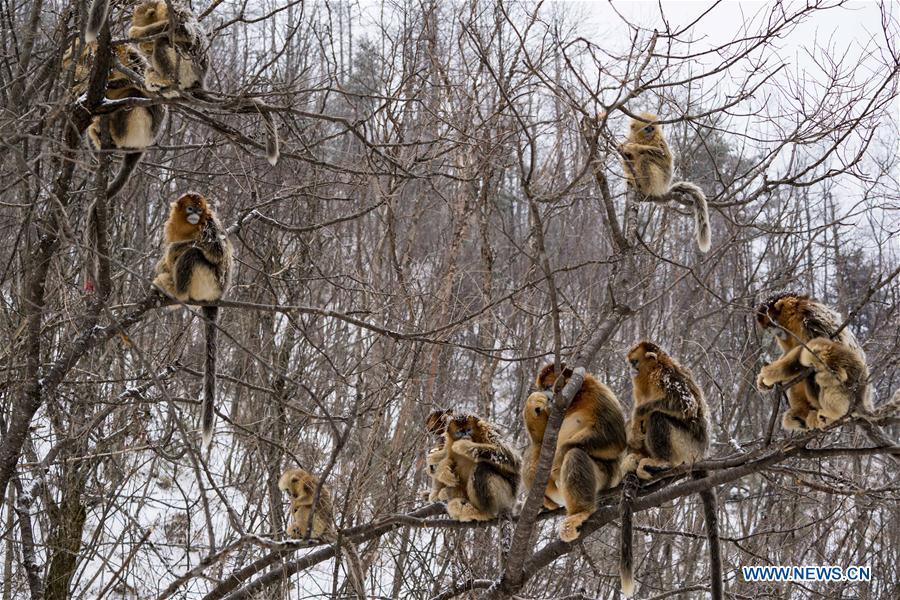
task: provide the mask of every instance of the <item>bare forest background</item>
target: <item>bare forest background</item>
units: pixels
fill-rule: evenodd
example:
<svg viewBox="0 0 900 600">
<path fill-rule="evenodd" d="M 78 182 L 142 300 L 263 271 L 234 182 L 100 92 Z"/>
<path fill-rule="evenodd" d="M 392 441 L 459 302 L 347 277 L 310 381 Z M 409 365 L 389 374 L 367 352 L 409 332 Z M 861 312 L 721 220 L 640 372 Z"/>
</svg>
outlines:
<svg viewBox="0 0 900 600">
<path fill-rule="evenodd" d="M 117 170 L 118 157 L 65 146 L 75 108 L 61 54 L 83 30 L 86 1 L 4 0 L 0 3 L 0 325 L 4 342 L 0 351 L 0 598 L 306 598 L 341 594 L 346 580 L 330 545 L 284 544 L 287 502 L 276 486 L 281 470 L 300 464 L 332 486 L 341 537 L 358 545 L 371 597 L 428 599 L 490 595 L 541 599 L 618 597 L 615 493 L 574 545 L 557 540 L 557 517 L 540 517 L 526 545 L 494 524 L 457 524 L 424 499 L 425 415 L 439 407 L 471 411 L 495 421 L 519 449 L 527 445 L 520 410 L 538 368 L 556 357 L 586 367 L 632 406 L 626 350 L 640 338 L 654 339 L 693 371 L 713 411 L 711 471 L 718 479 L 726 590 L 734 598 L 900 598 L 900 490 L 897 462 L 856 423 L 794 443 L 779 427 L 769 430 L 779 396 L 756 391 L 755 375 L 777 348 L 754 327 L 753 307 L 773 292 L 808 292 L 844 315 L 867 352 L 876 407 L 900 387 L 900 183 L 897 103 L 900 29 L 896 4 L 868 5 L 865 34 L 848 47 L 809 34 L 819 18 L 855 19 L 859 7 L 836 1 L 749 4 L 718 41 L 700 33 L 719 8 L 699 2 L 677 7 L 677 21 L 663 21 L 657 5 L 646 5 L 655 25 L 640 24 L 614 4 L 598 26 L 580 3 L 201 1 L 192 6 L 212 36 L 210 88 L 222 109 L 159 98 L 171 108 L 165 131 L 122 193 L 108 201 L 100 191 Z M 198 311 L 159 308 L 149 292 L 169 202 L 186 189 L 207 194 L 232 234 L 237 266 L 220 322 L 217 432 L 210 452 L 201 451 L 198 427 L 204 343 Z M 701 597 L 709 587 L 700 498 L 678 482 L 651 495 L 635 514 L 638 597 Z M 698 183 L 709 196 L 714 247 L 707 255 L 697 251 L 689 209 L 637 201 L 626 194 L 617 152 L 631 113 L 659 113 L 680 178 Z M 870 565 L 870 583 L 758 584 L 743 582 L 738 567 L 749 564 Z M 265 131 L 257 113 L 228 111 L 228 101 L 254 97 L 270 106 L 282 137 L 282 160 L 273 168 L 264 159 Z M 111 2 L 112 41 L 122 43 L 133 3 Z M 898 425 L 882 429 L 894 441 Z"/>
</svg>

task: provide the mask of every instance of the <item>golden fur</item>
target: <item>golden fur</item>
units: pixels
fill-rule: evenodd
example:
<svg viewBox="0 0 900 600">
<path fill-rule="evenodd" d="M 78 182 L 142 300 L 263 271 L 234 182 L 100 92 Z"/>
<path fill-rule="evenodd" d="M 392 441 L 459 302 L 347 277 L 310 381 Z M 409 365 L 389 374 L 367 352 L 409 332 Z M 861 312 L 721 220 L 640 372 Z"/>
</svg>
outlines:
<svg viewBox="0 0 900 600">
<path fill-rule="evenodd" d="M 685 463 L 692 464 L 704 458 L 709 446 L 709 409 L 703 394 L 688 370 L 680 365 L 656 344 L 642 340 L 628 352 L 627 359 L 634 371 L 633 382 L 634 406 L 629 424 L 629 445 L 631 452 L 623 462 L 623 471 L 636 471 L 638 477 L 644 479 L 652 477 L 655 472 Z M 717 523 L 717 503 L 714 487 L 700 492 L 710 551 L 711 589 L 714 600 L 723 598 L 722 562 Z M 634 588 L 632 568 L 632 541 L 627 533 L 631 531 L 631 507 L 623 494 L 622 507 L 623 534 L 621 542 L 620 573 L 623 592 L 630 596 Z M 695 471 L 693 476 L 697 478 L 707 477 L 704 471 Z"/>
<path fill-rule="evenodd" d="M 672 183 L 673 167 L 673 156 L 664 138 L 658 117 L 651 113 L 641 113 L 637 119 L 632 119 L 629 126 L 629 138 L 618 147 L 622 157 L 623 169 L 628 186 L 646 197 L 663 197 L 671 193 L 682 194 L 690 197 L 693 205 L 695 222 L 695 233 L 698 245 L 702 252 L 707 252 L 711 245 L 710 222 L 706 197 L 702 190 L 694 184 L 686 181 Z"/>
<path fill-rule="evenodd" d="M 798 363 L 800 354 L 791 352 L 817 338 L 828 339 L 840 326 L 841 316 L 823 304 L 814 301 L 805 295 L 787 293 L 770 297 L 756 309 L 756 324 L 764 331 L 773 335 L 782 351 L 781 357 L 775 361 L 779 367 L 764 366 L 756 380 L 760 389 L 768 389 L 776 383 L 788 381 L 803 370 Z M 833 416 L 843 403 L 839 401 L 836 407 L 831 399 L 825 401 L 830 405 L 820 420 L 819 413 L 822 404 L 816 375 L 811 375 L 787 389 L 789 408 L 781 420 L 785 430 L 802 430 L 822 427 L 834 420 Z M 852 332 L 846 326 L 834 341 L 856 355 L 856 369 L 862 369 L 862 373 L 853 385 L 862 392 L 859 400 L 867 409 L 871 409 L 871 396 L 867 385 L 868 371 L 865 362 L 865 355 Z M 782 375 L 793 369 L 793 376 L 785 378 L 778 378 L 774 376 L 776 370 Z M 849 355 L 841 353 L 845 362 Z"/>
<path fill-rule="evenodd" d="M 560 527 L 560 538 L 564 541 L 572 541 L 578 538 L 580 525 L 596 510 L 596 498 L 599 491 L 618 485 L 621 478 L 619 462 L 626 445 L 626 437 L 623 410 L 618 400 L 610 389 L 586 373 L 581 387 L 568 407 L 559 431 L 553 464 L 545 493 L 544 506 L 550 508 L 565 506 L 567 514 Z M 522 478 L 529 489 L 533 481 L 550 409 L 549 397 L 562 389 L 564 383 L 572 374 L 563 364 L 563 380 L 558 386 L 553 363 L 543 367 L 537 376 L 535 384 L 539 391 L 532 393 L 526 401 L 522 414 L 531 441 L 522 470 Z"/>
<path fill-rule="evenodd" d="M 202 195 L 191 192 L 183 195 L 172 203 L 168 220 L 165 226 L 165 249 L 156 269 L 157 275 L 152 284 L 158 289 L 182 302 L 213 302 L 219 300 L 229 287 L 233 262 L 232 247 L 226 232 L 219 222 L 206 199 Z M 204 393 L 201 422 L 204 446 L 210 445 L 215 417 L 214 410 L 218 306 L 203 306 L 206 335 Z"/>
<path fill-rule="evenodd" d="M 173 2 L 174 14 L 170 14 L 166 0 L 147 0 L 135 8 L 127 37 L 136 42 L 139 49 L 151 64 L 144 79 L 148 90 L 160 92 L 165 97 L 176 97 L 181 90 L 203 89 L 208 68 L 208 44 L 205 34 L 188 6 L 178 1 Z M 174 31 L 170 28 L 174 20 Z"/>
<path fill-rule="evenodd" d="M 444 443 L 447 450 L 447 457 L 438 466 L 434 476 L 448 489 L 442 490 L 442 499 L 448 499 L 447 512 L 453 518 L 461 521 L 488 520 L 509 514 L 514 505 L 518 488 L 521 459 L 516 451 L 510 448 L 493 425 L 471 414 L 454 414 L 453 418 L 447 420 Z"/>
<path fill-rule="evenodd" d="M 308 472 L 299 468 L 285 470 L 279 479 L 278 487 L 289 495 L 291 503 L 290 510 L 290 519 L 287 531 L 288 536 L 293 539 L 314 538 L 334 543 L 338 540 L 335 525 L 331 493 L 327 486 L 319 486 L 319 480 Z M 360 599 L 365 600 L 365 593 L 362 563 L 356 550 L 352 544 L 344 542 L 340 545 L 349 562 L 348 579 L 356 594 Z M 313 505 L 317 488 L 319 488 L 319 496 L 313 513 Z M 309 525 L 312 512 L 312 525 L 311 532 Z"/>
<path fill-rule="evenodd" d="M 186 193 L 172 203 L 169 217 L 165 226 L 166 251 L 157 266 L 157 275 L 153 285 L 182 302 L 192 301 L 202 302 L 219 300 L 228 287 L 233 259 L 231 245 L 223 228 L 219 223 L 206 198 L 196 193 Z M 192 257 L 187 281 L 175 281 L 183 273 L 177 269 L 188 253 L 198 250 L 201 256 L 195 252 Z M 188 218 L 191 212 L 199 215 L 198 223 L 189 223 Z"/>
<path fill-rule="evenodd" d="M 313 516 L 311 533 L 309 529 L 309 518 L 319 480 L 303 469 L 289 469 L 284 472 L 278 482 L 279 489 L 287 493 L 291 499 L 290 521 L 287 532 L 289 537 L 297 539 L 306 537 L 319 538 L 333 542 L 336 538 L 333 517 L 333 505 L 330 492 L 326 486 L 322 486 Z"/>
<path fill-rule="evenodd" d="M 448 420 L 453 418 L 452 410 L 435 410 L 426 417 L 426 431 L 437 438 L 436 443 L 428 452 L 426 456 L 426 466 L 432 482 L 432 487 L 428 497 L 429 501 L 434 502 L 440 500 L 446 501 L 450 499 L 448 495 L 451 489 L 436 476 L 438 470 L 445 474 L 444 478 L 453 478 L 454 463 L 448 455 L 445 436 Z"/>
<path fill-rule="evenodd" d="M 110 138 L 113 148 L 130 152 L 138 152 L 145 149 L 156 141 L 168 110 L 162 105 L 124 107 L 108 114 Z M 109 70 L 105 97 L 110 100 L 119 100 L 127 98 L 147 98 L 146 91 L 132 82 L 125 74 L 115 68 Z M 97 46 L 96 42 L 84 45 L 75 64 L 72 91 L 75 96 L 80 96 L 87 91 L 91 67 Z M 131 46 L 120 45 L 115 48 L 116 59 L 124 66 L 140 74 L 145 72 L 147 64 Z M 87 129 L 87 135 L 95 150 L 103 149 L 101 137 L 101 115 L 93 117 Z M 73 44 L 65 54 L 63 60 L 63 69 L 68 70 L 72 64 L 75 47 Z"/>
</svg>

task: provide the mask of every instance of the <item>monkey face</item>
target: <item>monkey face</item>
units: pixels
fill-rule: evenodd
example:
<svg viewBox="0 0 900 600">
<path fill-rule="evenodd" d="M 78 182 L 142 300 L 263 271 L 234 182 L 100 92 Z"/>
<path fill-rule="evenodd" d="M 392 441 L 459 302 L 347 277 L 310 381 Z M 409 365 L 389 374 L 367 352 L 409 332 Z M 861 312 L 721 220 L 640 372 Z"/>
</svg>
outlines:
<svg viewBox="0 0 900 600">
<path fill-rule="evenodd" d="M 451 440 L 466 439 L 472 439 L 477 433 L 479 429 L 477 418 L 471 415 L 458 415 L 451 419 L 448 423 L 446 432 Z"/>
<path fill-rule="evenodd" d="M 650 113 L 641 113 L 639 119 L 632 119 L 630 126 L 631 135 L 632 139 L 643 141 L 655 139 L 659 134 L 658 116 Z"/>
<path fill-rule="evenodd" d="M 175 210 L 189 225 L 198 226 L 205 220 L 207 211 L 207 204 L 205 199 L 197 193 L 188 193 L 179 198 L 176 203 Z"/>
<path fill-rule="evenodd" d="M 780 340 L 787 340 L 790 336 L 789 332 L 783 327 L 781 317 L 786 303 L 803 298 L 790 294 L 783 294 L 771 298 L 757 308 L 755 317 L 758 326 L 765 332 Z"/>
<path fill-rule="evenodd" d="M 535 384 L 537 390 L 544 391 L 548 393 L 551 397 L 555 388 L 556 390 L 557 373 L 556 375 L 554 364 L 551 363 L 544 366 L 540 371 L 536 379 Z M 566 366 L 566 363 L 561 363 L 560 367 L 563 380 L 560 383 L 560 388 L 564 383 L 572 374 L 572 370 Z"/>
<path fill-rule="evenodd" d="M 279 489 L 285 492 L 293 499 L 300 499 L 308 496 L 314 493 L 315 489 L 310 475 L 302 469 L 289 469 L 283 473 L 278 482 Z"/>
<path fill-rule="evenodd" d="M 657 345 L 647 341 L 641 341 L 628 353 L 627 360 L 629 364 L 635 372 L 639 372 L 643 364 L 655 363 L 662 352 Z"/>
</svg>

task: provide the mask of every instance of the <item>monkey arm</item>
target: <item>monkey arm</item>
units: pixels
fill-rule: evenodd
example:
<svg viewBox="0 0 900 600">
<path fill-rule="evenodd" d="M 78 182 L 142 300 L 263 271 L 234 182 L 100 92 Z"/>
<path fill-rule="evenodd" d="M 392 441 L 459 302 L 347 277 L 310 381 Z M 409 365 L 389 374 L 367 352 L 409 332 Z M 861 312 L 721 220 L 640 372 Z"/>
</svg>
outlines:
<svg viewBox="0 0 900 600">
<path fill-rule="evenodd" d="M 225 253 L 224 232 L 210 219 L 205 227 L 201 239 L 196 246 L 201 250 L 205 258 L 212 264 L 217 265 L 223 261 Z"/>
<path fill-rule="evenodd" d="M 518 473 L 520 466 L 520 461 L 516 455 L 511 450 L 500 444 L 478 443 L 470 440 L 462 439 L 454 442 L 452 448 L 453 452 L 466 457 L 475 462 L 488 463 L 492 464 L 500 470 L 512 473 Z"/>
<path fill-rule="evenodd" d="M 689 419 L 693 416 L 686 413 L 683 409 L 678 406 L 678 402 L 667 396 L 663 398 L 639 405 L 635 409 L 635 415 L 632 427 L 637 427 L 639 424 L 642 432 L 643 430 L 643 425 L 653 412 L 657 412 L 671 416 L 683 420 Z"/>
<path fill-rule="evenodd" d="M 660 158 L 666 158 L 666 152 L 662 149 L 658 147 L 629 142 L 622 145 L 621 148 L 622 152 L 627 155 L 642 154 L 654 156 Z"/>
<path fill-rule="evenodd" d="M 613 439 L 609 439 L 608 435 L 593 427 L 586 427 L 577 431 L 566 440 L 559 444 L 554 459 L 554 467 L 561 463 L 565 454 L 571 448 L 579 447 L 588 453 L 591 457 L 604 460 L 612 460 L 618 458 L 622 450 L 621 444 Z"/>
<path fill-rule="evenodd" d="M 167 20 L 162 20 L 142 26 L 133 26 L 128 29 L 128 37 L 133 40 L 157 35 L 166 31 L 169 26 L 169 21 Z"/>
<path fill-rule="evenodd" d="M 794 378 L 805 368 L 800 361 L 801 354 L 804 349 L 803 346 L 797 346 L 777 360 L 763 367 L 757 377 L 757 385 L 760 389 L 765 390 L 771 389 L 774 385 L 788 381 Z"/>
</svg>

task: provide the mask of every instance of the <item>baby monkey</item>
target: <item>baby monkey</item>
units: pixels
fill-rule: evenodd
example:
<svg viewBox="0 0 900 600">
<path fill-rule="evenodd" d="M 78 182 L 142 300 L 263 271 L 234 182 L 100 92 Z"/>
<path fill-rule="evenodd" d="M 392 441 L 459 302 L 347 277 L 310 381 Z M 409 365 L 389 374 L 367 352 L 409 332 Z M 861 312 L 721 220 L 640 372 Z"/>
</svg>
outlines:
<svg viewBox="0 0 900 600">
<path fill-rule="evenodd" d="M 637 119 L 631 119 L 629 137 L 619 148 L 622 156 L 623 169 L 629 186 L 645 196 L 656 198 L 675 193 L 687 195 L 692 199 L 695 221 L 695 233 L 699 249 L 705 253 L 711 248 L 711 235 L 707 199 L 702 190 L 694 184 L 686 181 L 672 183 L 673 163 L 673 156 L 664 138 L 656 115 L 649 113 L 641 113 Z"/>
<path fill-rule="evenodd" d="M 157 275 L 152 284 L 166 294 L 182 302 L 212 302 L 220 300 L 229 287 L 233 263 L 232 246 L 223 227 L 212 210 L 206 198 L 196 193 L 188 192 L 172 203 L 169 216 L 165 226 L 165 251 L 157 266 Z M 203 444 L 208 447 L 211 441 L 215 415 L 214 411 L 216 367 L 218 306 L 204 306 L 202 310 L 206 323 L 206 354 L 202 416 Z"/>
<path fill-rule="evenodd" d="M 709 447 L 709 409 L 702 392 L 689 372 L 653 342 L 642 341 L 630 350 L 626 358 L 634 371 L 633 382 L 634 407 L 629 425 L 629 447 L 632 451 L 623 462 L 623 471 L 636 471 L 639 478 L 648 479 L 655 473 L 682 464 L 692 464 L 704 458 Z M 700 492 L 709 543 L 712 597 L 717 600 L 723 597 L 722 567 L 717 522 L 715 489 Z M 627 597 L 634 593 L 632 565 L 632 538 L 623 534 L 621 542 L 620 571 L 622 590 Z M 623 501 L 622 519 L 623 531 L 631 531 L 631 507 Z M 693 476 L 699 479 L 707 476 L 705 472 L 695 471 Z"/>
<path fill-rule="evenodd" d="M 444 501 L 451 499 L 449 493 L 454 490 L 441 480 L 450 480 L 454 486 L 458 485 L 458 480 L 453 472 L 454 468 L 453 460 L 448 455 L 448 450 L 445 436 L 448 422 L 453 418 L 453 412 L 449 410 L 436 410 L 429 414 L 426 420 L 426 431 L 437 438 L 437 443 L 428 452 L 426 456 L 426 466 L 432 482 L 432 487 L 428 497 L 429 502 Z"/>
<path fill-rule="evenodd" d="M 291 503 L 290 521 L 287 531 L 289 537 L 295 539 L 314 538 L 333 543 L 338 541 L 333 513 L 333 504 L 330 491 L 325 485 L 320 486 L 318 479 L 303 469 L 287 469 L 281 476 L 278 483 L 279 488 L 289 495 Z M 348 578 L 358 597 L 364 600 L 365 594 L 362 564 L 358 554 L 352 544 L 342 542 L 341 549 L 345 554 L 350 564 L 348 571 Z M 314 496 L 318 487 L 318 499 Z"/>
</svg>

